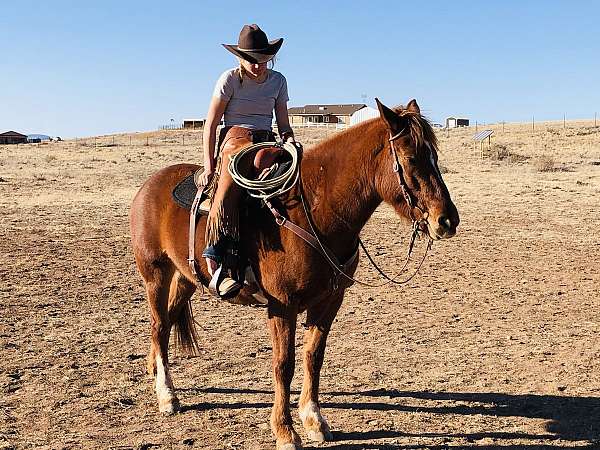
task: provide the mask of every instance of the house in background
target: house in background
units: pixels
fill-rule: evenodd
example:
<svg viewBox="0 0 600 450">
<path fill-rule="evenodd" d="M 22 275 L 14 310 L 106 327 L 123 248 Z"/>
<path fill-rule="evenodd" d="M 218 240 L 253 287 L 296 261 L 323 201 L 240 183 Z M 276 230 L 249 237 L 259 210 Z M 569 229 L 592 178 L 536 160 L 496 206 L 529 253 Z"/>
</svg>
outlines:
<svg viewBox="0 0 600 450">
<path fill-rule="evenodd" d="M 14 131 L 8 131 L 0 134 L 0 145 L 7 144 L 18 144 L 27 143 L 27 136 Z"/>
<path fill-rule="evenodd" d="M 327 124 L 347 126 L 351 124 L 351 116 L 360 110 L 368 106 L 364 104 L 339 104 L 335 105 L 327 104 L 314 104 L 312 105 L 306 105 L 302 107 L 292 107 L 288 108 L 288 112 L 291 126 L 306 126 L 322 124 Z"/>
<path fill-rule="evenodd" d="M 446 128 L 468 127 L 469 125 L 469 120 L 468 118 L 448 117 L 446 120 Z"/>
</svg>

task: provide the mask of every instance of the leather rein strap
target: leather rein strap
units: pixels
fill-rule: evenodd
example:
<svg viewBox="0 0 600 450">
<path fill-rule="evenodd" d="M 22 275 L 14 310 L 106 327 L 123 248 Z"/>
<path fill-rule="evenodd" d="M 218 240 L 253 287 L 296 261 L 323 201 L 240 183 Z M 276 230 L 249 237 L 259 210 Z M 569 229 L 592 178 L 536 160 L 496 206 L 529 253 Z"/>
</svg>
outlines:
<svg viewBox="0 0 600 450">
<path fill-rule="evenodd" d="M 306 231 L 306 230 L 292 222 L 282 215 L 279 212 L 273 205 L 270 200 L 264 200 L 265 204 L 273 215 L 277 224 L 288 229 L 306 242 L 318 252 L 339 271 L 345 272 L 352 264 L 358 256 L 358 246 L 353 254 L 345 263 L 341 264 L 333 252 L 326 247 L 323 246 L 316 236 Z"/>
<path fill-rule="evenodd" d="M 196 229 L 197 213 L 201 202 L 204 186 L 199 186 L 190 211 L 189 229 L 188 248 L 188 264 L 191 271 L 198 283 L 202 283 L 199 276 L 200 270 L 195 257 L 195 239 Z"/>
<path fill-rule="evenodd" d="M 419 271 L 433 243 L 430 235 L 426 250 L 418 266 L 413 274 L 405 280 L 397 281 L 396 278 L 406 269 L 413 250 L 415 241 L 421 232 L 421 226 L 427 223 L 427 213 L 414 202 L 404 179 L 402 168 L 393 142 L 404 134 L 405 129 L 394 135 L 389 134 L 390 149 L 393 159 L 393 169 L 395 173 L 404 198 L 409 208 L 409 214 L 412 221 L 412 234 L 407 256 L 403 266 L 394 277 L 390 277 L 381 270 L 369 254 L 359 237 L 358 241 L 369 260 L 375 268 L 387 281 L 377 285 L 360 281 L 347 274 L 347 270 L 358 256 L 358 246 L 350 259 L 342 265 L 338 261 L 334 253 L 325 246 L 316 236 L 316 232 L 307 208 L 301 183 L 302 176 L 298 177 L 301 199 L 307 219 L 313 233 L 308 232 L 280 214 L 269 200 L 264 202 L 274 216 L 277 224 L 290 230 L 310 245 L 323 256 L 336 273 L 334 280 L 334 288 L 337 289 L 339 276 L 342 276 L 348 280 L 369 287 L 382 287 L 389 283 L 398 284 L 404 284 L 411 280 Z M 422 218 L 417 220 L 412 212 L 415 208 L 422 212 Z"/>
</svg>

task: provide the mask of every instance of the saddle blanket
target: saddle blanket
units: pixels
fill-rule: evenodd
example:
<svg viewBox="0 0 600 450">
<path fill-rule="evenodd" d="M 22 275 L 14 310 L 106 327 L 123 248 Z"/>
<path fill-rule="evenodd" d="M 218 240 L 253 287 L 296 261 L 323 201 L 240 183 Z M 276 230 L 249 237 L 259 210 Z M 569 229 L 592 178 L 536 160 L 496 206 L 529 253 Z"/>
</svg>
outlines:
<svg viewBox="0 0 600 450">
<path fill-rule="evenodd" d="M 198 189 L 195 183 L 194 176 L 196 174 L 191 174 L 178 183 L 172 192 L 172 195 L 177 204 L 184 208 L 190 210 Z"/>
</svg>

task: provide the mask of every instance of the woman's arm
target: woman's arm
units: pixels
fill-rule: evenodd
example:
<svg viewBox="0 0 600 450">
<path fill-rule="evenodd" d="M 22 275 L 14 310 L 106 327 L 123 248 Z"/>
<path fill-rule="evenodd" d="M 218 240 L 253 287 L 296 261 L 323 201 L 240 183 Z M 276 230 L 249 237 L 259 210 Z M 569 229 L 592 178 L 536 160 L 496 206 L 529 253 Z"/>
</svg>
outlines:
<svg viewBox="0 0 600 450">
<path fill-rule="evenodd" d="M 217 97 L 213 97 L 209 106 L 206 121 L 204 126 L 203 137 L 204 165 L 204 170 L 200 177 L 200 182 L 206 185 L 214 172 L 216 163 L 215 158 L 216 129 L 222 118 L 227 105 L 229 101 Z"/>
<path fill-rule="evenodd" d="M 295 143 L 294 135 L 293 131 L 289 123 L 289 117 L 288 113 L 287 102 L 280 102 L 275 104 L 275 113 L 278 129 L 280 136 L 285 143 L 288 139 Z"/>
</svg>

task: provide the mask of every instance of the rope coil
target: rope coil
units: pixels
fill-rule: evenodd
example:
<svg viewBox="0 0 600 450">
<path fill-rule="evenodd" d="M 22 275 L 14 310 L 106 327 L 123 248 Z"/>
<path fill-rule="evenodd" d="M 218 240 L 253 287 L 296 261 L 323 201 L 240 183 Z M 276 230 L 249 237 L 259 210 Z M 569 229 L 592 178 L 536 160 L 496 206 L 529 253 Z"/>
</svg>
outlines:
<svg viewBox="0 0 600 450">
<path fill-rule="evenodd" d="M 283 194 L 289 191 L 297 183 L 299 176 L 299 160 L 301 148 L 300 144 L 272 142 L 265 142 L 254 144 L 242 150 L 231 157 L 228 165 L 228 169 L 235 183 L 246 190 L 251 196 L 265 201 Z M 250 153 L 254 153 L 264 148 L 275 147 L 279 147 L 290 155 L 291 159 L 291 165 L 285 172 L 278 176 L 270 179 L 262 180 L 254 180 L 244 177 L 240 172 L 238 168 L 239 163 L 244 156 Z"/>
</svg>

